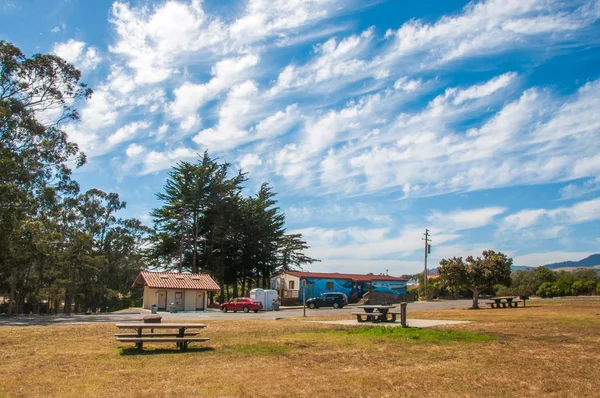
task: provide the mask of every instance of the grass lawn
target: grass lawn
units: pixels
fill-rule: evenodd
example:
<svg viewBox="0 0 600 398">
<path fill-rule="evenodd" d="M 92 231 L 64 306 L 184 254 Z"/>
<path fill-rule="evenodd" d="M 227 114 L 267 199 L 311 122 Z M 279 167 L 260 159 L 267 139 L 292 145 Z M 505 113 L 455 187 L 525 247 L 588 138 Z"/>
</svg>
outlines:
<svg viewBox="0 0 600 398">
<path fill-rule="evenodd" d="M 411 329 L 328 325 L 303 322 L 299 319 L 264 321 L 208 321 L 201 335 L 211 337 L 208 343 L 192 345 L 188 352 L 182 353 L 174 350 L 174 344 L 147 344 L 143 354 L 139 354 L 129 345 L 115 341 L 113 335 L 117 330 L 113 324 L 0 328 L 0 396 L 58 396 L 62 397 L 117 396 L 139 397 L 152 396 L 250 396 L 397 397 L 401 396 L 462 397 L 567 397 L 600 397 L 600 302 L 570 301 L 530 301 L 528 307 L 515 309 L 450 310 L 415 313 L 414 317 L 434 319 L 472 320 L 476 323 L 433 329 Z"/>
</svg>

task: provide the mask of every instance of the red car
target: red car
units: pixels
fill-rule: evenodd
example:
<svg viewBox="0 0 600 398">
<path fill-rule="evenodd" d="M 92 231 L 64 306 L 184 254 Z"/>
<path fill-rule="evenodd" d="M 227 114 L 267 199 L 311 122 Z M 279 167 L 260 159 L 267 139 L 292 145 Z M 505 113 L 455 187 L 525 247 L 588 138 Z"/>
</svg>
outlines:
<svg viewBox="0 0 600 398">
<path fill-rule="evenodd" d="M 231 300 L 220 305 L 220 308 L 223 312 L 234 311 L 232 312 L 243 311 L 247 314 L 249 311 L 253 311 L 256 313 L 263 308 L 262 302 L 258 301 L 253 301 L 245 297 L 240 298 L 235 298 Z"/>
</svg>

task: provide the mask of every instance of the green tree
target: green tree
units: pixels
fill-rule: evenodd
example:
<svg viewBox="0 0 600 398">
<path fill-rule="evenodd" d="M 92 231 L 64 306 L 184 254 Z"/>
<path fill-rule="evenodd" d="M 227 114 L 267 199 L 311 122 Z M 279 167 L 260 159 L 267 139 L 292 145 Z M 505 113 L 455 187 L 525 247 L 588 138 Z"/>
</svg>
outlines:
<svg viewBox="0 0 600 398">
<path fill-rule="evenodd" d="M 482 257 L 473 258 L 471 255 L 463 261 L 462 257 L 455 257 L 451 259 L 441 259 L 438 271 L 446 286 L 454 290 L 466 288 L 473 292 L 473 309 L 479 309 L 478 300 L 480 292 L 487 288 L 491 288 L 495 285 L 509 285 L 511 281 L 510 276 L 512 260 L 502 253 L 490 250 L 482 252 Z"/>
<path fill-rule="evenodd" d="M 280 253 L 281 263 L 280 270 L 284 271 L 297 270 L 302 270 L 304 265 L 311 264 L 315 262 L 320 262 L 320 260 L 309 257 L 304 254 L 304 251 L 309 248 L 307 242 L 302 239 L 302 234 L 285 234 L 280 244 Z"/>
<path fill-rule="evenodd" d="M 556 291 L 554 287 L 554 283 L 552 282 L 545 282 L 541 284 L 536 293 L 537 296 L 545 298 L 552 297 L 556 296 Z"/>
<path fill-rule="evenodd" d="M 74 159 L 76 167 L 85 163 L 85 156 L 79 152 L 77 145 L 68 141 L 67 135 L 60 128 L 62 123 L 79 118 L 75 107 L 80 99 L 89 98 L 92 92 L 80 80 L 80 72 L 70 64 L 56 56 L 37 54 L 28 59 L 16 46 L 0 40 L 0 170 L 0 269 L 0 289 L 9 292 L 10 302 L 9 312 L 14 312 L 14 303 L 18 304 L 17 287 L 21 282 L 20 291 L 27 291 L 30 287 L 31 261 L 35 257 L 34 263 L 39 264 L 40 259 L 34 253 L 32 236 L 41 231 L 35 220 L 42 208 L 56 202 L 59 195 L 77 194 L 79 187 L 71 178 L 71 171 L 66 163 Z"/>
</svg>

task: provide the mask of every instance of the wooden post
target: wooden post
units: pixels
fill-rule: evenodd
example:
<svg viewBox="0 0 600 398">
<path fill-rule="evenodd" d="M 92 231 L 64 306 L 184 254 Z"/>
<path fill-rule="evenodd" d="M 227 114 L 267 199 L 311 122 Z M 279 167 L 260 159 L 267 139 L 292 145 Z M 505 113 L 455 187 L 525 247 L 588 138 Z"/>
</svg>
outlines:
<svg viewBox="0 0 600 398">
<path fill-rule="evenodd" d="M 401 325 L 403 328 L 407 327 L 406 320 L 406 314 L 407 304 L 406 302 L 402 302 L 401 305 Z"/>
</svg>

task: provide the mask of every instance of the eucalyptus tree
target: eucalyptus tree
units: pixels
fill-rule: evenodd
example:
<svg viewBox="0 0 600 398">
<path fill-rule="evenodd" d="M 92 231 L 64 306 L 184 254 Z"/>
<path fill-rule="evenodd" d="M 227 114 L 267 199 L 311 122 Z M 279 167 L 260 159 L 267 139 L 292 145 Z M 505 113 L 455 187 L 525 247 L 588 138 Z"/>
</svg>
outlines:
<svg viewBox="0 0 600 398">
<path fill-rule="evenodd" d="M 71 179 L 71 171 L 67 165 L 70 160 L 78 167 L 85 163 L 85 156 L 73 142 L 69 142 L 66 134 L 61 128 L 62 123 L 78 119 L 76 108 L 78 101 L 90 97 L 93 91 L 80 81 L 81 74 L 74 66 L 56 56 L 37 54 L 28 59 L 16 46 L 0 40 L 0 171 L 0 259 L 0 290 L 9 291 L 10 303 L 9 312 L 13 312 L 13 305 L 16 301 L 17 286 L 28 274 L 29 270 L 23 261 L 23 247 L 32 242 L 31 237 L 35 235 L 36 223 L 30 221 L 36 217 L 43 203 L 50 204 L 57 201 L 57 196 L 78 193 L 78 184 Z"/>
</svg>

